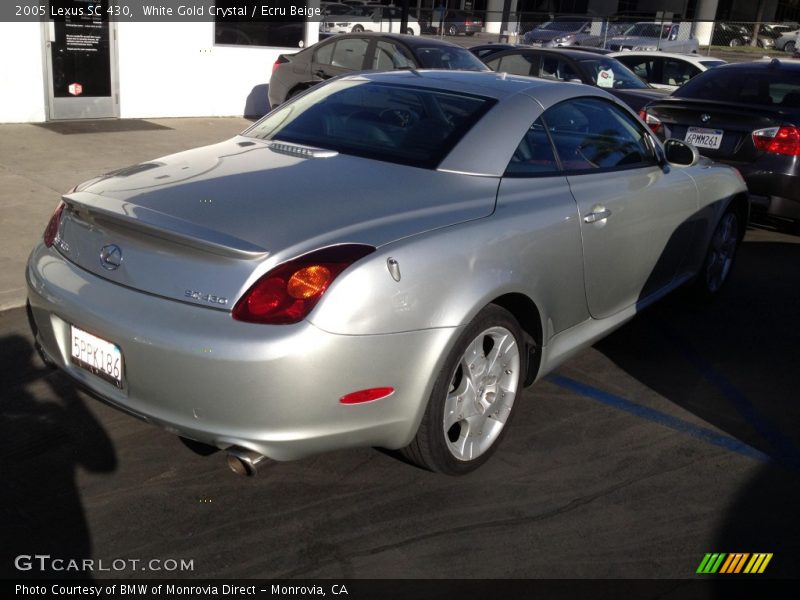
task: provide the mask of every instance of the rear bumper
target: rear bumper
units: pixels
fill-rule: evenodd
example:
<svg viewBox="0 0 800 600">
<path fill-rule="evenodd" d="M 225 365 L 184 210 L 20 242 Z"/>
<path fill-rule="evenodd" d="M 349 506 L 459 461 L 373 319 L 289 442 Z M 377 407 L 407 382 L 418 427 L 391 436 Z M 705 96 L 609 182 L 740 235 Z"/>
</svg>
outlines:
<svg viewBox="0 0 800 600">
<path fill-rule="evenodd" d="M 447 328 L 374 336 L 348 336 L 329 334 L 306 322 L 285 326 L 253 325 L 234 321 L 228 312 L 181 303 L 136 292 L 97 277 L 64 260 L 59 254 L 40 245 L 32 252 L 27 269 L 30 315 L 37 344 L 52 363 L 104 401 L 128 413 L 180 435 L 223 449 L 239 445 L 278 460 L 288 460 L 334 449 L 363 446 L 404 447 L 414 437 L 436 375 L 458 329 Z M 70 323 L 118 345 L 123 353 L 125 382 L 122 390 L 70 362 Z M 338 403 L 341 396 L 354 391 L 383 386 L 394 387 L 394 395 L 372 402 L 348 406 Z"/>
<path fill-rule="evenodd" d="M 730 163 L 740 171 L 746 182 L 754 205 L 764 209 L 769 215 L 789 219 L 800 220 L 800 175 L 794 175 L 778 173 L 772 170 L 766 170 L 759 168 L 757 164 L 744 164 Z"/>
</svg>

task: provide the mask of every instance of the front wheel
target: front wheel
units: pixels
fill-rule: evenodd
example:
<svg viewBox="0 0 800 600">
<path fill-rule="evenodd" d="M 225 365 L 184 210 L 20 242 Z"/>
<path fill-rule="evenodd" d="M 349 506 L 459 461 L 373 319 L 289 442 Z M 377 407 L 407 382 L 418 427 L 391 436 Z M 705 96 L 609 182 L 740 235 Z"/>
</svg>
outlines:
<svg viewBox="0 0 800 600">
<path fill-rule="evenodd" d="M 415 35 L 414 30 L 410 28 L 407 28 L 406 33 L 408 35 Z"/>
<path fill-rule="evenodd" d="M 742 40 L 738 38 L 732 38 L 729 43 L 730 48 L 731 47 L 737 47 L 741 45 L 742 45 Z"/>
<path fill-rule="evenodd" d="M 730 207 L 723 215 L 713 233 L 703 266 L 695 282 L 696 289 L 701 297 L 710 297 L 716 295 L 727 281 L 732 267 L 741 238 L 741 227 L 740 216 L 734 208 Z"/>
<path fill-rule="evenodd" d="M 455 25 L 450 25 L 447 30 L 447 35 L 451 36 L 455 36 L 457 35 L 458 31 Z"/>
<path fill-rule="evenodd" d="M 481 311 L 462 333 L 446 361 L 434 385 L 426 411 L 414 440 L 402 452 L 408 459 L 424 468 L 451 475 L 461 475 L 476 469 L 487 460 L 496 449 L 507 428 L 517 394 L 521 392 L 525 366 L 524 338 L 518 322 L 508 311 L 495 305 L 489 305 Z"/>
<path fill-rule="evenodd" d="M 784 51 L 788 53 L 794 53 L 795 49 L 796 49 L 796 45 L 794 41 L 790 41 L 789 43 L 788 41 L 784 47 Z"/>
<path fill-rule="evenodd" d="M 355 25 L 352 29 L 351 32 L 356 33 L 360 33 L 364 31 L 364 30 L 363 26 L 359 25 Z"/>
</svg>

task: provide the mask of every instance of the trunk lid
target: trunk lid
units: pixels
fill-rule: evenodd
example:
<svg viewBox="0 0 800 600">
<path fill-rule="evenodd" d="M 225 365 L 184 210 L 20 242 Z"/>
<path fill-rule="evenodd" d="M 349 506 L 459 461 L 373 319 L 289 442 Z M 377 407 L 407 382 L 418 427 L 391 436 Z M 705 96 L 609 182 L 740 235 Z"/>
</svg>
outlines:
<svg viewBox="0 0 800 600">
<path fill-rule="evenodd" d="M 755 148 L 752 138 L 752 131 L 788 124 L 790 111 L 786 109 L 761 106 L 749 106 L 738 103 L 704 100 L 685 99 L 672 97 L 647 107 L 647 111 L 661 120 L 666 130 L 666 136 L 685 140 L 690 127 L 723 131 L 720 145 L 718 149 L 697 147 L 702 154 L 716 160 L 740 162 L 751 162 L 763 154 Z"/>
<path fill-rule="evenodd" d="M 396 239 L 487 216 L 493 213 L 498 179 L 437 172 L 327 152 L 315 153 L 302 147 L 238 137 L 222 143 L 181 153 L 117 171 L 90 181 L 64 197 L 66 205 L 56 246 L 67 259 L 99 276 L 143 292 L 229 310 L 254 279 L 280 262 L 319 248 L 340 243 L 358 243 L 380 246 Z"/>
</svg>

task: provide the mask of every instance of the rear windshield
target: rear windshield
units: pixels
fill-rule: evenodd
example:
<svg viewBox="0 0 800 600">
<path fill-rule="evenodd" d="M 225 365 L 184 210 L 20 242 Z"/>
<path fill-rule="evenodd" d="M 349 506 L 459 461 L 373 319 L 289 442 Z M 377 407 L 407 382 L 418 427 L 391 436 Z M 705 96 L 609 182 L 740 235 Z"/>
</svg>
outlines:
<svg viewBox="0 0 800 600">
<path fill-rule="evenodd" d="M 252 137 L 300 144 L 378 160 L 434 169 L 462 137 L 496 103 L 494 99 L 469 94 L 402 85 L 375 82 L 357 77 L 348 77 L 314 88 L 308 93 L 283 105 L 242 134 Z"/>
<path fill-rule="evenodd" d="M 488 70 L 487 66 L 471 53 L 464 48 L 452 47 L 416 47 L 414 51 L 421 66 L 426 69 L 437 69 L 483 71 Z"/>
<path fill-rule="evenodd" d="M 675 97 L 742 103 L 767 107 L 774 106 L 800 108 L 800 71 L 766 68 L 747 70 L 736 68 L 727 68 L 719 67 L 699 74 L 673 93 Z"/>
</svg>

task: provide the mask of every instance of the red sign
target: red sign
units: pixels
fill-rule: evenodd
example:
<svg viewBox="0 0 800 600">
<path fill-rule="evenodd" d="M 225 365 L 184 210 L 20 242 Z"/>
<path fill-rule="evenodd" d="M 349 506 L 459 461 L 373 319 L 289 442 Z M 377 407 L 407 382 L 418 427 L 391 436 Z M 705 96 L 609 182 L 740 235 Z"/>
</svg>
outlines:
<svg viewBox="0 0 800 600">
<path fill-rule="evenodd" d="M 68 86 L 68 90 L 71 95 L 76 96 L 81 95 L 83 91 L 83 86 L 79 83 L 73 83 Z"/>
</svg>

